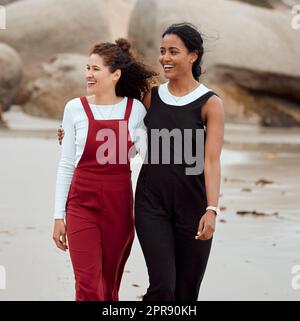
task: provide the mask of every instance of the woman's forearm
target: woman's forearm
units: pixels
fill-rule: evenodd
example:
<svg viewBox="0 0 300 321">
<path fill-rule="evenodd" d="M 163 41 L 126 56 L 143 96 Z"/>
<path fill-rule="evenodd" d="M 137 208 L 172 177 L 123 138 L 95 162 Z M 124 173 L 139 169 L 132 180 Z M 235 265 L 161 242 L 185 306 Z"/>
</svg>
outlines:
<svg viewBox="0 0 300 321">
<path fill-rule="evenodd" d="M 220 161 L 218 160 L 216 161 L 205 161 L 204 170 L 205 180 L 206 192 L 207 200 L 207 204 L 211 206 L 218 206 L 220 192 L 221 172 L 221 168 Z"/>
<path fill-rule="evenodd" d="M 54 219 L 61 219 L 65 218 L 65 207 L 68 194 L 73 176 L 74 171 L 75 167 L 75 131 L 73 117 L 72 119 L 71 106 L 67 105 L 64 110 L 63 125 L 62 123 L 65 133 L 63 140 L 61 150 L 61 156 L 57 172 L 56 187 L 55 195 L 54 214 Z"/>
</svg>

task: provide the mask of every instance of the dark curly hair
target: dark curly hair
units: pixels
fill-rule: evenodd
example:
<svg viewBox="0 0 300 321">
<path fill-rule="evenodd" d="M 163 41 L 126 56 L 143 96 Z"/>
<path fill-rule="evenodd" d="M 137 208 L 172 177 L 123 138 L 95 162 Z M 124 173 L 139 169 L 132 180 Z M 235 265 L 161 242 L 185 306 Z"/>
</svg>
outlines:
<svg viewBox="0 0 300 321">
<path fill-rule="evenodd" d="M 110 72 L 114 73 L 117 69 L 121 69 L 121 76 L 116 85 L 116 95 L 124 97 L 125 96 L 141 100 L 145 93 L 151 88 L 151 84 L 155 82 L 155 77 L 159 75 L 141 62 L 137 60 L 136 55 L 131 50 L 131 45 L 127 39 L 119 38 L 114 43 L 106 42 L 95 45 L 89 54 L 97 54 L 103 58 L 105 65 L 109 67 Z"/>
<path fill-rule="evenodd" d="M 193 63 L 192 70 L 193 75 L 194 79 L 198 81 L 202 73 L 201 65 L 204 52 L 203 41 L 202 34 L 198 31 L 197 27 L 190 23 L 183 22 L 185 23 L 181 23 L 173 24 L 166 29 L 162 34 L 162 38 L 168 34 L 174 34 L 178 36 L 182 40 L 189 52 L 197 52 L 198 56 L 197 60 Z"/>
</svg>

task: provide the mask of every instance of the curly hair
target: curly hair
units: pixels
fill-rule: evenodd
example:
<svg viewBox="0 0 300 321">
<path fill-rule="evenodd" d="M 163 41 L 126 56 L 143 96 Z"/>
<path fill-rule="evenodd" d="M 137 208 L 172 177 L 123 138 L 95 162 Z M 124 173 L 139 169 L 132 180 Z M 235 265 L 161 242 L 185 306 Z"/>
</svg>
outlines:
<svg viewBox="0 0 300 321">
<path fill-rule="evenodd" d="M 155 82 L 155 77 L 159 75 L 137 59 L 131 50 L 131 45 L 127 39 L 119 38 L 114 43 L 106 42 L 95 45 L 89 54 L 98 54 L 112 73 L 118 69 L 121 69 L 121 76 L 116 85 L 116 95 L 124 97 L 125 96 L 141 100 L 144 95 L 150 88 L 151 84 Z"/>
</svg>

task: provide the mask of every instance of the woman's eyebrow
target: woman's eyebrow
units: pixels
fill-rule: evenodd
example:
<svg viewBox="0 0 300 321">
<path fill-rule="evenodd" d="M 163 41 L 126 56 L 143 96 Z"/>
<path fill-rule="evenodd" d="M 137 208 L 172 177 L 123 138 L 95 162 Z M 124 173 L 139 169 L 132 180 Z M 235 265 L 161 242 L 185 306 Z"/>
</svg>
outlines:
<svg viewBox="0 0 300 321">
<path fill-rule="evenodd" d="M 172 50 L 172 49 L 181 50 L 179 48 L 175 47 L 168 47 L 167 49 Z M 160 47 L 160 49 L 166 49 L 165 47 Z"/>
<path fill-rule="evenodd" d="M 100 68 L 100 66 L 96 65 L 92 65 L 91 67 L 97 67 Z M 90 67 L 90 66 L 91 65 L 87 64 L 87 67 Z"/>
</svg>

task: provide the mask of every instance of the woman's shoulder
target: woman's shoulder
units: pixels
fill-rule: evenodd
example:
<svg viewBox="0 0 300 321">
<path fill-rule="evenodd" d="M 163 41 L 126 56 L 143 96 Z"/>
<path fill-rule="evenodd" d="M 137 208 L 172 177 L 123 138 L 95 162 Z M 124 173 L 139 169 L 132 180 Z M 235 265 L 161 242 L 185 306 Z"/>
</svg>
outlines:
<svg viewBox="0 0 300 321">
<path fill-rule="evenodd" d="M 82 109 L 82 104 L 80 98 L 81 97 L 76 97 L 74 98 L 73 98 L 68 101 L 67 102 L 65 106 L 65 110 L 70 110 L 74 111 L 77 110 Z"/>
<path fill-rule="evenodd" d="M 135 113 L 144 114 L 146 112 L 146 108 L 144 104 L 139 100 L 135 98 L 133 98 L 133 106 L 132 106 L 134 114 Z"/>
<path fill-rule="evenodd" d="M 198 89 L 199 89 L 199 93 L 201 93 L 201 96 L 208 95 L 207 103 L 215 103 L 219 104 L 222 103 L 222 99 L 219 96 L 215 91 L 215 90 L 203 84 L 201 84 Z"/>
<path fill-rule="evenodd" d="M 68 117 L 74 121 L 72 122 L 76 122 L 77 120 L 82 118 L 84 114 L 84 110 L 81 102 L 80 97 L 75 97 L 77 98 L 73 98 L 68 101 L 67 102 L 64 109 L 64 114 L 67 118 Z"/>
<path fill-rule="evenodd" d="M 206 114 L 215 114 L 224 113 L 224 107 L 222 99 L 213 91 L 210 91 L 211 95 L 208 98 L 206 102 L 203 107 L 203 113 Z"/>
</svg>

